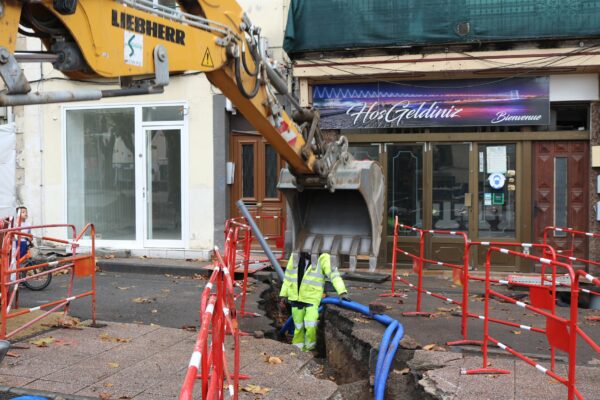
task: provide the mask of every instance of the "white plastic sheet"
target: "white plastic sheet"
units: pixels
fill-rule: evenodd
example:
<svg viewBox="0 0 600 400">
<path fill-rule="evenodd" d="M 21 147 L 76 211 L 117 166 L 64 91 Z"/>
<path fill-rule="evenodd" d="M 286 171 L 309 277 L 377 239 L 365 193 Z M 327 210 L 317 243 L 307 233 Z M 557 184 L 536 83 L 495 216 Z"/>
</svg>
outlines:
<svg viewBox="0 0 600 400">
<path fill-rule="evenodd" d="M 16 160 L 16 127 L 14 123 L 9 124 L 0 125 L 0 217 L 10 216 L 14 215 L 16 196 L 16 180 L 15 176 Z"/>
</svg>

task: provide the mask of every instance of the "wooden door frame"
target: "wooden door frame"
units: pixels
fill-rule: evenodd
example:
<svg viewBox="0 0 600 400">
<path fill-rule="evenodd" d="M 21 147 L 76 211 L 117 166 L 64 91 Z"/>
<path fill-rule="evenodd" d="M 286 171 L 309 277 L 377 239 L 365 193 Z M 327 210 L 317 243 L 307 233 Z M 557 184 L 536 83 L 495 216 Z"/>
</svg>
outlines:
<svg viewBox="0 0 600 400">
<path fill-rule="evenodd" d="M 271 146 L 260 134 L 256 133 L 243 132 L 232 131 L 229 143 L 230 153 L 230 160 L 235 163 L 234 170 L 234 182 L 241 182 L 237 180 L 242 178 L 242 160 L 241 149 L 243 144 L 250 144 L 254 145 L 254 197 L 250 199 L 242 197 L 243 191 L 243 184 L 234 184 L 230 186 L 231 199 L 230 204 L 230 216 L 239 215 L 238 210 L 235 204 L 240 197 L 248 205 L 255 205 L 263 206 L 265 201 L 272 201 L 276 199 L 278 203 L 281 203 L 281 216 L 285 219 L 287 214 L 286 209 L 287 205 L 283 193 L 277 189 L 278 198 L 266 198 L 266 179 L 264 179 L 266 172 L 266 146 Z M 281 156 L 275 151 L 277 155 L 278 165 L 278 172 L 284 167 L 285 163 Z"/>
</svg>

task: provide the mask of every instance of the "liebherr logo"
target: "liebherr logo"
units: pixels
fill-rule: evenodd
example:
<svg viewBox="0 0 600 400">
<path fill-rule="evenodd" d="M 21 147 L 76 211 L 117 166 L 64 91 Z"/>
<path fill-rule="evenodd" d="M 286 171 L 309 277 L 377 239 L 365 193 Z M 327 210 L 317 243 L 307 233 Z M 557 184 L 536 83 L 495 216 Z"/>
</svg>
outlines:
<svg viewBox="0 0 600 400">
<path fill-rule="evenodd" d="M 125 13 L 112 10 L 112 26 L 118 27 L 130 31 L 178 44 L 185 45 L 185 32 L 163 24 Z"/>
</svg>

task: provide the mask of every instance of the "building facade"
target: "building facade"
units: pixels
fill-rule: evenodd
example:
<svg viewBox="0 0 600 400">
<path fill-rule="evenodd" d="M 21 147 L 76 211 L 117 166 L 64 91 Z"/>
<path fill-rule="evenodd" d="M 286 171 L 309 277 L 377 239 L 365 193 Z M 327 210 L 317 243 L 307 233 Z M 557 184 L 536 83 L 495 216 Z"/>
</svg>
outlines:
<svg viewBox="0 0 600 400">
<path fill-rule="evenodd" d="M 598 116 L 600 53 L 596 51 L 600 34 L 600 6 L 581 1 L 559 3 L 540 1 L 468 1 L 444 2 L 436 0 L 400 2 L 389 2 L 375 6 L 372 2 L 356 0 L 341 5 L 334 2 L 316 5 L 292 0 L 285 46 L 294 62 L 294 74 L 302 104 L 320 109 L 323 128 L 348 137 L 354 157 L 380 161 L 387 180 L 386 213 L 381 258 L 390 262 L 394 219 L 419 228 L 465 232 L 472 241 L 541 242 L 545 226 L 563 226 L 585 231 L 598 231 L 596 206 L 599 189 L 592 148 L 598 144 Z M 439 234 L 426 242 L 426 254 L 432 259 L 461 263 L 464 252 L 463 241 Z M 600 259 L 600 249 L 594 240 L 579 238 L 574 241 L 557 232 L 548 239 L 552 244 L 579 257 Z M 532 265 L 502 255 L 493 261 L 500 269 L 530 271 Z M 402 232 L 400 246 L 417 251 L 417 239 L 409 232 Z M 475 248 L 470 258 L 481 265 L 486 251 Z M 337 24 L 325 24 L 330 15 L 336 15 Z"/>
<path fill-rule="evenodd" d="M 212 249 L 223 239 L 223 221 L 231 214 L 230 199 L 235 199 L 242 190 L 232 173 L 228 174 L 228 161 L 234 166 L 232 141 L 262 138 L 251 128 L 236 120 L 240 118 L 235 109 L 203 75 L 191 73 L 172 77 L 163 94 L 114 98 L 91 102 L 18 107 L 7 110 L 16 124 L 16 194 L 12 200 L 15 205 L 27 205 L 30 211 L 30 222 L 34 224 L 71 223 L 80 228 L 90 221 L 96 225 L 98 247 L 140 256 L 209 260 Z M 281 60 L 284 26 L 287 15 L 287 3 L 282 0 L 259 1 L 245 0 L 239 2 L 254 23 L 263 27 L 263 35 L 269 39 L 273 57 Z M 25 64 L 25 70 L 36 91 L 113 88 L 116 82 L 97 80 L 92 82 L 68 80 L 48 64 Z M 259 154 L 249 153 L 260 149 L 240 146 L 243 154 L 256 160 L 267 160 L 269 175 L 273 171 L 269 160 L 279 162 L 268 147 Z M 21 38 L 20 50 L 44 50 L 37 39 Z M 161 4 L 177 8 L 175 1 L 155 0 Z M 234 136 L 230 127 L 242 126 Z M 247 186 L 244 193 L 249 194 L 251 188 Z"/>
</svg>

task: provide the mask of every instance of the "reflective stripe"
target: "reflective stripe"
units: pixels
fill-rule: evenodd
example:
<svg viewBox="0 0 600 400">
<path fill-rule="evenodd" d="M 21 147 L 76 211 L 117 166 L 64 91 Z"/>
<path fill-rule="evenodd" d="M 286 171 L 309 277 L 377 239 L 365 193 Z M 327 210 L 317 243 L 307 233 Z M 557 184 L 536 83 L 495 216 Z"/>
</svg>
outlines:
<svg viewBox="0 0 600 400">
<path fill-rule="evenodd" d="M 286 269 L 286 274 L 297 274 L 297 268 L 293 268 L 291 269 Z"/>
<path fill-rule="evenodd" d="M 299 348 L 299 349 L 303 349 L 304 348 L 304 344 L 302 343 L 296 343 L 292 345 Z"/>
<path fill-rule="evenodd" d="M 318 321 L 304 321 L 304 326 L 309 327 L 317 327 L 318 323 Z"/>
<path fill-rule="evenodd" d="M 318 287 L 322 287 L 321 288 L 325 286 L 325 282 L 323 281 L 316 281 L 311 279 L 305 278 L 304 280 L 303 278 L 302 285 L 304 285 L 305 284 Z"/>
<path fill-rule="evenodd" d="M 315 348 L 316 346 L 316 342 L 310 342 L 306 344 L 306 348 L 309 350 L 311 350 Z"/>
<path fill-rule="evenodd" d="M 295 329 L 299 329 L 297 330 L 303 329 L 304 325 L 303 323 L 297 324 L 299 323 L 294 323 L 295 327 Z"/>
<path fill-rule="evenodd" d="M 313 272 L 305 274 L 306 277 L 309 277 L 319 279 L 324 279 L 324 278 L 323 274 Z"/>
<path fill-rule="evenodd" d="M 197 351 L 194 351 L 192 355 L 188 366 L 191 367 L 195 367 L 197 370 L 200 369 L 201 355 L 201 353 Z"/>
</svg>

